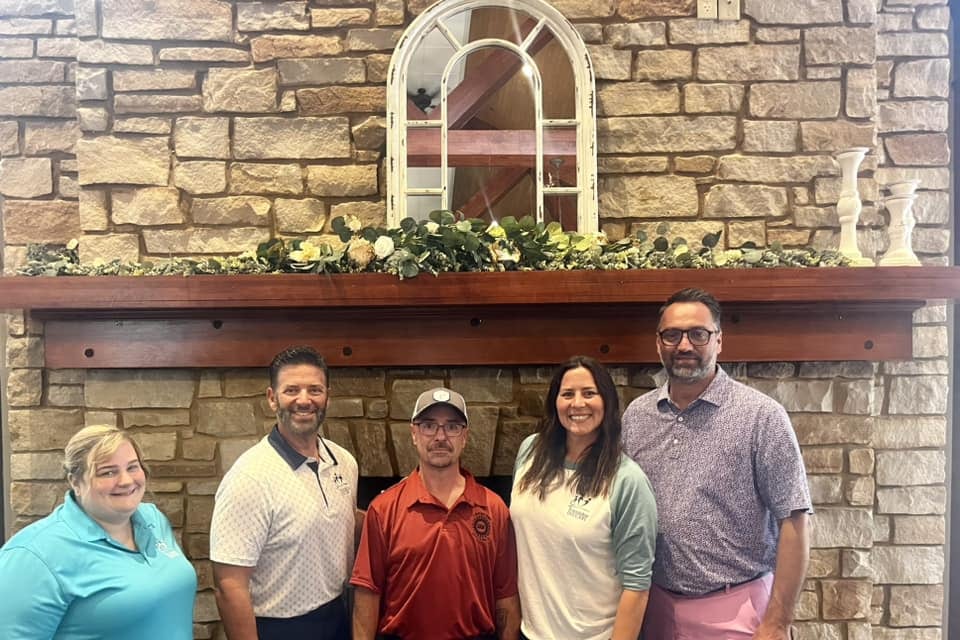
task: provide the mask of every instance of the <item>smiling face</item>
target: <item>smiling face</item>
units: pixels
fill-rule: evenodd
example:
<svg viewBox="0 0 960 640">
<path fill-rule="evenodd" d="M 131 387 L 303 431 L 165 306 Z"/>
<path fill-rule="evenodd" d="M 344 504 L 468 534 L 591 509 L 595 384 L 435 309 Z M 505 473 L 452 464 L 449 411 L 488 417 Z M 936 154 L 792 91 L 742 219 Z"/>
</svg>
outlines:
<svg viewBox="0 0 960 640">
<path fill-rule="evenodd" d="M 416 418 L 416 422 L 411 424 L 411 433 L 418 455 L 421 468 L 428 467 L 436 469 L 446 468 L 452 465 L 459 465 L 459 460 L 468 438 L 468 428 L 463 428 L 457 436 L 448 435 L 443 425 L 448 424 L 465 424 L 463 416 L 453 407 L 443 404 L 436 404 L 419 414 Z M 436 423 L 436 432 L 432 435 L 428 435 L 415 423 Z"/>
<path fill-rule="evenodd" d="M 123 441 L 113 454 L 98 461 L 88 461 L 88 469 L 82 477 L 70 479 L 71 486 L 79 504 L 88 515 L 99 523 L 120 524 L 126 522 L 139 506 L 144 494 L 146 477 L 135 449 L 129 441 Z"/>
<path fill-rule="evenodd" d="M 326 375 L 322 369 L 310 364 L 297 364 L 282 367 L 277 374 L 276 388 L 270 387 L 267 391 L 268 404 L 276 414 L 280 433 L 289 439 L 296 439 L 317 434 L 324 419 L 328 398 Z"/>
<path fill-rule="evenodd" d="M 598 436 L 604 417 L 604 402 L 591 372 L 584 367 L 577 367 L 567 371 L 562 377 L 556 401 L 557 416 L 560 423 L 567 432 L 568 441 L 572 438 L 594 442 Z"/>
<path fill-rule="evenodd" d="M 704 346 L 696 346 L 690 343 L 689 338 L 685 333 L 679 344 L 673 346 L 664 344 L 660 338 L 657 339 L 657 349 L 662 363 L 671 379 L 683 383 L 695 383 L 712 378 L 716 369 L 717 356 L 722 351 L 722 337 L 707 306 L 699 302 L 677 302 L 664 309 L 658 328 L 658 333 L 668 329 L 688 330 L 695 328 L 703 328 L 715 332 Z"/>
</svg>

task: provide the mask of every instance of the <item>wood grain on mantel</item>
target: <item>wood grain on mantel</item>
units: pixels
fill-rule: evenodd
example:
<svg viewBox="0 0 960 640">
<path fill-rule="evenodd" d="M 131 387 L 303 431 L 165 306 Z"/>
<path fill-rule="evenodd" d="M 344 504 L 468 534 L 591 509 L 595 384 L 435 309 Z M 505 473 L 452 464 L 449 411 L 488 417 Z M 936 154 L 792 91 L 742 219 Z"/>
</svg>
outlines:
<svg viewBox="0 0 960 640">
<path fill-rule="evenodd" d="M 296 343 L 314 344 L 334 366 L 423 366 L 552 364 L 578 352 L 612 363 L 656 362 L 653 334 L 658 306 L 675 290 L 694 285 L 712 292 L 725 306 L 723 361 L 889 360 L 911 358 L 912 312 L 930 300 L 960 299 L 960 269 L 951 267 L 740 269 L 468 273 L 450 273 L 401 281 L 387 274 L 104 277 L 0 277 L 0 308 L 26 309 L 45 322 L 45 365 L 55 368 L 200 367 L 263 366 L 281 348 Z"/>
</svg>

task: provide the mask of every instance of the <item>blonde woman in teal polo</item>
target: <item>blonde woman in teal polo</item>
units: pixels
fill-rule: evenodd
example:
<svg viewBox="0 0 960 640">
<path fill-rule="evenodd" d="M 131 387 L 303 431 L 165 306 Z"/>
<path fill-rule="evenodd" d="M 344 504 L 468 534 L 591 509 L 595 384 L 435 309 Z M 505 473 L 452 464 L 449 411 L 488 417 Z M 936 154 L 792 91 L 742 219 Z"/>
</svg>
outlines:
<svg viewBox="0 0 960 640">
<path fill-rule="evenodd" d="M 193 603 L 197 583 L 195 571 L 178 546 L 167 518 L 153 505 L 142 503 L 147 478 L 139 448 L 129 436 L 113 426 L 99 425 L 84 428 L 72 437 L 65 449 L 65 470 L 71 489 L 51 515 L 23 529 L 0 548 L 0 638 L 22 640 L 191 640 Z"/>
</svg>

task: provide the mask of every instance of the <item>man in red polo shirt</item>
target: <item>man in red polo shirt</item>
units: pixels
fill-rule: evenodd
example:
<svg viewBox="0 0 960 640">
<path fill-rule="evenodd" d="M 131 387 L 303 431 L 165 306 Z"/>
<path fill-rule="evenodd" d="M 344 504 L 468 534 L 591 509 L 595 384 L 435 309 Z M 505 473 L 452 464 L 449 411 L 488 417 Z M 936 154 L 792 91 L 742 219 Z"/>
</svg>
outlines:
<svg viewBox="0 0 960 640">
<path fill-rule="evenodd" d="M 416 402 L 411 423 L 411 435 L 419 456 L 419 468 L 373 500 L 367 512 L 351 583 L 356 587 L 353 620 L 353 640 L 518 640 L 520 613 L 518 593 L 515 539 L 507 507 L 496 494 L 478 484 L 471 474 L 458 466 L 468 435 L 467 412 L 463 396 L 449 389 L 437 388 L 422 393 Z"/>
</svg>

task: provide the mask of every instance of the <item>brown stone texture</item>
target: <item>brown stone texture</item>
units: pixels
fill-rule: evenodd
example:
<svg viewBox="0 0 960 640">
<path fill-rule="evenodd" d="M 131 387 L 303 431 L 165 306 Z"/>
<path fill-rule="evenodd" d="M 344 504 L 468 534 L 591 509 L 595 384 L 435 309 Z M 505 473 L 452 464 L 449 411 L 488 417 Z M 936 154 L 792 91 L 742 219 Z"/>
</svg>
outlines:
<svg viewBox="0 0 960 640">
<path fill-rule="evenodd" d="M 203 85 L 203 110 L 207 112 L 241 112 L 252 113 L 277 111 L 278 75 L 274 68 L 255 69 L 215 68 L 209 70 Z"/>
<path fill-rule="evenodd" d="M 649 50 L 637 52 L 635 58 L 633 78 L 640 81 L 686 80 L 692 76 L 692 52 L 685 50 Z"/>
<path fill-rule="evenodd" d="M 167 185 L 170 169 L 170 155 L 167 137 L 132 138 L 109 136 L 100 136 L 93 138 L 84 138 L 77 143 L 77 158 L 83 168 L 80 177 L 80 184 L 114 183 Z"/>
<path fill-rule="evenodd" d="M 317 85 L 363 83 L 366 78 L 366 73 L 364 61 L 360 59 L 316 59 L 305 58 L 301 59 L 285 59 L 276 61 L 281 85 Z"/>
<path fill-rule="evenodd" d="M 136 263 L 140 261 L 139 236 L 134 234 L 124 233 L 122 234 L 92 235 L 88 234 L 82 237 L 79 248 L 80 260 L 82 264 L 108 263 L 114 260 L 118 260 L 122 263 Z"/>
<path fill-rule="evenodd" d="M 740 111 L 744 95 L 744 86 L 735 84 L 698 84 L 690 83 L 684 86 L 683 94 L 684 98 L 684 110 L 688 113 L 736 113 Z"/>
<path fill-rule="evenodd" d="M 879 132 L 914 131 L 947 131 L 949 127 L 949 110 L 947 101 L 914 100 L 892 101 L 880 103 L 877 127 Z"/>
<path fill-rule="evenodd" d="M 238 194 L 251 193 L 256 193 L 286 195 L 296 195 L 303 192 L 303 178 L 301 170 L 298 166 L 286 164 L 245 163 L 234 163 L 230 166 L 229 175 L 230 193 Z"/>
<path fill-rule="evenodd" d="M 819 82 L 765 83 L 752 86 L 749 98 L 749 109 L 751 117 L 760 118 L 834 118 L 839 114 L 841 102 L 841 87 L 839 82 L 823 81 Z"/>
<path fill-rule="evenodd" d="M 399 29 L 350 29 L 347 34 L 346 45 L 347 50 L 352 51 L 392 51 L 395 47 L 399 39 L 403 32 Z"/>
<path fill-rule="evenodd" d="M 601 119 L 598 123 L 598 133 L 600 137 L 600 153 L 643 153 L 671 151 L 676 152 L 689 152 L 719 150 L 731 150 L 735 147 L 736 129 L 736 118 L 721 116 L 650 116 L 652 117 L 614 118 Z"/>
<path fill-rule="evenodd" d="M 74 88 L 67 86 L 13 86 L 11 87 L 0 87 L 0 116 L 26 116 L 70 118 L 76 116 L 76 97 Z"/>
<path fill-rule="evenodd" d="M 76 122 L 68 121 L 48 121 L 46 122 L 27 123 L 24 132 L 24 152 L 28 155 L 37 155 L 46 154 L 57 151 L 70 154 L 74 152 L 76 142 L 80 136 L 80 132 Z"/>
<path fill-rule="evenodd" d="M 801 24 L 838 23 L 843 21 L 843 10 L 841 0 L 801 0 L 788 4 L 763 0 L 743 0 L 743 13 L 753 18 L 759 23 L 803 25 Z"/>
<path fill-rule="evenodd" d="M 632 61 L 633 57 L 632 51 L 617 49 L 609 45 L 587 45 L 588 53 L 593 63 L 596 80 L 629 80 L 631 76 Z"/>
<path fill-rule="evenodd" d="M 872 64 L 877 56 L 875 47 L 876 35 L 874 28 L 830 27 L 809 28 L 805 33 L 805 62 L 812 65 L 833 64 Z"/>
<path fill-rule="evenodd" d="M 752 156 L 730 155 L 721 157 L 718 168 L 718 176 L 724 180 L 763 183 L 792 182 L 806 182 L 818 175 L 829 175 L 837 172 L 830 157 L 802 156 L 788 158 L 768 156 Z"/>
<path fill-rule="evenodd" d="M 929 134 L 902 134 L 887 136 L 885 140 L 886 150 L 893 163 L 901 165 L 943 165 L 948 163 L 950 158 L 949 142 L 947 134 L 935 133 Z"/>
<path fill-rule="evenodd" d="M 662 22 L 648 22 L 644 23 L 614 24 L 603 26 L 602 39 L 608 44 L 615 48 L 638 47 L 649 47 L 666 45 L 666 24 Z"/>
<path fill-rule="evenodd" d="M 823 618 L 827 620 L 864 619 L 868 617 L 871 599 L 872 585 L 869 581 L 853 580 L 826 580 L 822 582 L 823 596 Z"/>
<path fill-rule="evenodd" d="M 224 159 L 230 156 L 229 119 L 214 117 L 205 118 L 199 117 L 180 117 L 175 120 L 173 143 L 178 158 L 191 157 L 200 157 Z"/>
<path fill-rule="evenodd" d="M 0 162 L 0 194 L 7 197 L 18 198 L 32 198 L 51 194 L 53 190 L 52 175 L 52 164 L 50 158 L 2 158 Z"/>
<path fill-rule="evenodd" d="M 4 240 L 5 244 L 56 243 L 64 244 L 80 235 L 78 208 L 78 202 L 53 200 L 16 200 L 6 199 L 2 206 Z"/>
<path fill-rule="evenodd" d="M 610 83 L 598 88 L 597 97 L 598 113 L 602 116 L 616 116 L 661 114 L 678 113 L 680 106 L 680 93 L 676 86 L 660 83 L 647 83 L 634 82 L 630 83 Z"/>
<path fill-rule="evenodd" d="M 703 47 L 698 50 L 696 78 L 703 81 L 758 81 L 795 80 L 799 79 L 800 47 L 796 45 L 772 45 L 750 45 L 726 47 Z"/>
<path fill-rule="evenodd" d="M 601 216 L 617 218 L 650 217 L 660 217 L 663 211 L 668 211 L 675 216 L 691 216 L 696 214 L 698 207 L 698 197 L 695 179 L 673 176 L 624 176 L 603 178 L 600 182 L 600 200 L 599 204 Z"/>
<path fill-rule="evenodd" d="M 197 62 L 249 62 L 250 54 L 245 50 L 226 47 L 171 47 L 160 49 L 158 56 L 161 62 L 178 62 L 182 61 Z"/>
<path fill-rule="evenodd" d="M 600 18 L 604 18 L 612 16 L 616 10 L 617 6 L 617 0 L 553 0 L 552 5 L 569 19 Z"/>
<path fill-rule="evenodd" d="M 704 208 L 704 216 L 715 218 L 764 217 L 776 217 L 785 215 L 787 211 L 787 196 L 786 189 L 759 185 L 718 185 L 711 188 L 706 194 Z"/>
<path fill-rule="evenodd" d="M 297 90 L 296 95 L 302 114 L 320 116 L 349 113 L 384 113 L 386 106 L 386 92 L 384 87 L 350 87 L 332 86 L 322 88 Z"/>
<path fill-rule="evenodd" d="M 363 226 L 381 226 L 385 225 L 386 219 L 386 203 L 383 201 L 374 202 L 364 201 L 355 201 L 331 205 L 329 220 L 339 217 L 355 216 L 360 221 Z"/>
<path fill-rule="evenodd" d="M 361 8 L 347 8 L 317 9 L 315 8 L 311 10 L 311 24 L 314 29 L 322 29 L 353 25 L 365 25 L 370 22 L 372 15 L 371 9 Z"/>
<path fill-rule="evenodd" d="M 261 226 L 267 224 L 271 203 L 268 198 L 257 196 L 229 196 L 218 198 L 193 198 L 191 205 L 191 217 L 195 223 L 223 225 L 230 224 L 251 224 Z M 263 392 L 263 385 L 261 379 L 256 386 L 258 394 Z M 227 396 L 231 398 L 234 394 L 229 391 L 229 380 Z"/>
<path fill-rule="evenodd" d="M 377 165 L 319 165 L 307 167 L 307 189 L 311 194 L 321 196 L 368 196 L 377 194 Z"/>
<path fill-rule="evenodd" d="M 617 15 L 628 21 L 646 18 L 680 16 L 695 16 L 695 0 L 620 0 L 617 9 Z"/>
<path fill-rule="evenodd" d="M 307 11 L 307 2 L 303 0 L 295 1 L 269 2 L 243 2 L 237 4 L 237 30 L 242 31 L 259 31 L 282 30 L 305 31 L 310 29 L 310 21 Z"/>
<path fill-rule="evenodd" d="M 136 33 L 136 39 L 145 40 L 228 41 L 232 40 L 232 16 L 231 3 L 218 0 L 156 0 L 146 3 L 135 0 L 101 0 L 102 32 L 103 37 L 125 39 Z"/>
<path fill-rule="evenodd" d="M 260 118 L 235 118 L 234 123 L 234 157 L 241 159 L 267 159 L 294 158 L 298 159 L 341 158 L 349 156 L 349 121 L 344 117 L 321 118 L 300 117 L 296 119 L 264 117 Z"/>
<path fill-rule="evenodd" d="M 194 89 L 196 86 L 196 76 L 193 71 L 187 70 L 153 69 L 148 71 L 138 70 L 117 70 L 112 73 L 114 90 L 119 92 L 126 91 L 163 90 Z"/>
<path fill-rule="evenodd" d="M 801 145 L 803 151 L 837 151 L 853 147 L 873 147 L 876 143 L 876 132 L 874 124 L 863 124 L 840 121 L 830 122 L 810 121 L 800 123 Z"/>
<path fill-rule="evenodd" d="M 899 63 L 894 67 L 893 90 L 893 95 L 897 97 L 947 97 L 949 93 L 950 61 L 945 58 L 908 61 Z"/>
<path fill-rule="evenodd" d="M 226 163 L 217 161 L 183 161 L 176 164 L 174 168 L 174 185 L 178 188 L 193 194 L 212 194 L 224 192 L 227 184 L 226 175 Z"/>
<path fill-rule="evenodd" d="M 264 62 L 284 58 L 307 58 L 340 54 L 342 47 L 340 38 L 332 36 L 306 35 L 265 35 L 256 37 L 251 40 L 251 49 L 253 62 Z"/>
<path fill-rule="evenodd" d="M 700 45 L 711 44 L 729 44 L 750 42 L 750 24 L 748 20 L 728 21 L 715 21 L 690 18 L 673 20 L 669 21 L 669 40 L 671 45 L 684 44 Z"/>
<path fill-rule="evenodd" d="M 160 187 L 132 190 L 118 190 L 113 192 L 112 197 L 113 210 L 111 216 L 115 224 L 135 224 L 141 226 L 152 226 L 168 224 L 177 224 L 183 222 L 183 214 L 180 208 L 179 192 L 176 188 Z"/>
<path fill-rule="evenodd" d="M 150 65 L 154 64 L 154 53 L 151 46 L 139 44 L 125 44 L 100 40 L 85 40 L 81 41 L 77 57 L 78 61 L 83 64 L 102 65 L 113 64 Z"/>
</svg>

